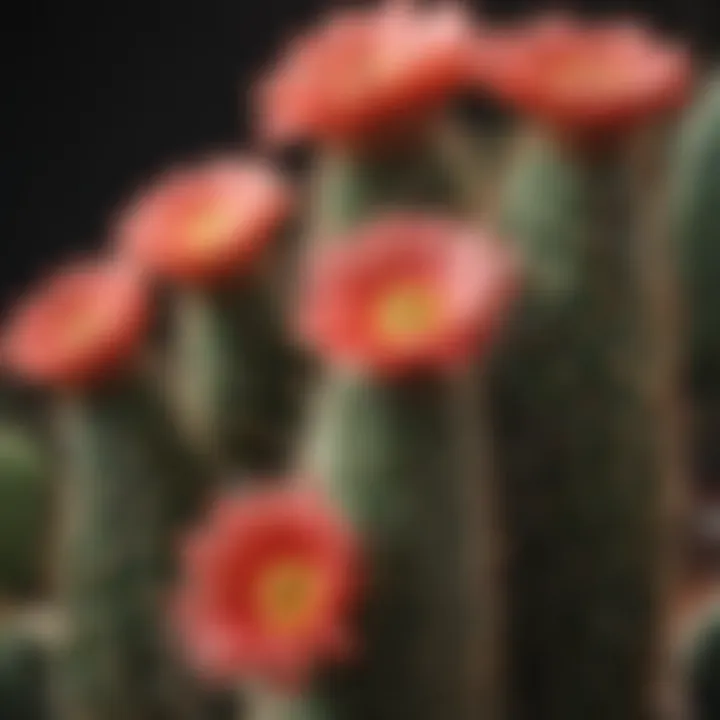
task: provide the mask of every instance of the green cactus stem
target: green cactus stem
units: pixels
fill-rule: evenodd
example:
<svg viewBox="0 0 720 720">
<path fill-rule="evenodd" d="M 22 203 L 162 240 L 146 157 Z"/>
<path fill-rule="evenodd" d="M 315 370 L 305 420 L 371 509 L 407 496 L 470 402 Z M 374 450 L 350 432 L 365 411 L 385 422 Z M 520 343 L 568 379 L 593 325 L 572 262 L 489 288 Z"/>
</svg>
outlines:
<svg viewBox="0 0 720 720">
<path fill-rule="evenodd" d="M 43 588 L 47 579 L 47 548 L 49 537 L 47 530 L 51 514 L 51 491 L 48 479 L 48 467 L 44 457 L 44 449 L 23 429 L 6 424 L 0 427 L 0 596 L 7 598 L 24 598 L 37 595 Z"/>
<path fill-rule="evenodd" d="M 368 599 L 357 631 L 362 649 L 358 661 L 328 671 L 302 697 L 287 699 L 263 697 L 255 717 L 300 720 L 342 720 L 451 717 L 460 719 L 495 716 L 491 704 L 490 666 L 480 667 L 476 651 L 481 646 L 485 662 L 493 661 L 492 635 L 494 605 L 483 608 L 479 591 L 494 593 L 496 585 L 480 585 L 478 559 L 485 559 L 484 547 L 492 513 L 478 501 L 477 464 L 471 459 L 458 424 L 467 420 L 459 410 L 458 396 L 445 380 L 430 378 L 394 383 L 373 382 L 353 377 L 337 376 L 330 379 L 322 397 L 306 460 L 311 473 L 355 525 L 363 541 L 370 569 Z"/>
<path fill-rule="evenodd" d="M 716 599 L 710 608 L 705 610 L 687 639 L 683 657 L 687 695 L 687 703 L 691 709 L 693 720 L 716 720 L 720 715 L 720 687 L 717 680 L 720 673 L 720 605 Z"/>
<path fill-rule="evenodd" d="M 717 200 L 720 189 L 720 76 L 714 76 L 687 116 L 678 145 L 672 174 L 674 195 L 673 208 L 676 214 L 674 228 L 686 300 L 690 350 L 688 361 L 687 385 L 693 404 L 695 427 L 694 442 L 699 474 L 707 484 L 715 482 L 720 464 L 719 444 L 720 430 L 720 332 L 715 311 L 720 305 L 720 215 L 717 208 Z"/>
<path fill-rule="evenodd" d="M 26 629 L 17 627 L 11 619 L 4 619 L 0 628 L 0 711 L 3 717 L 9 720 L 52 720 L 49 652 L 45 644 Z"/>
<path fill-rule="evenodd" d="M 60 574 L 63 606 L 67 614 L 67 637 L 58 650 L 58 687 L 61 716 L 74 720 L 155 720 L 188 717 L 192 691 L 175 665 L 166 636 L 169 626 L 168 588 L 177 547 L 176 528 L 180 506 L 171 500 L 184 476 L 175 474 L 179 464 L 168 465 L 168 432 L 157 424 L 162 416 L 152 395 L 136 380 L 125 379 L 64 401 L 59 429 L 65 461 L 66 501 Z"/>
<path fill-rule="evenodd" d="M 203 291 L 184 290 L 177 299 L 177 344 L 175 356 L 177 363 L 177 389 L 184 422 L 196 444 L 218 467 L 265 473 L 277 472 L 284 464 L 295 416 L 295 406 L 301 378 L 299 360 L 284 341 L 276 308 L 267 289 L 253 279 L 245 284 Z"/>
<path fill-rule="evenodd" d="M 319 159 L 315 174 L 313 206 L 316 215 L 311 221 L 313 236 L 321 240 L 328 234 L 344 231 L 381 210 L 421 208 L 447 210 L 459 209 L 458 182 L 449 166 L 447 155 L 435 144 L 424 140 L 395 148 L 387 149 L 378 154 L 329 151 Z"/>
<path fill-rule="evenodd" d="M 510 177 L 504 208 L 505 234 L 515 239 L 526 257 L 530 286 L 506 347 L 499 354 L 493 382 L 493 404 L 508 528 L 510 676 L 511 718 L 541 720 L 637 720 L 651 716 L 651 684 L 655 679 L 665 576 L 668 483 L 665 445 L 674 443 L 663 427 L 669 408 L 660 406 L 670 395 L 659 387 L 669 380 L 665 357 L 670 345 L 660 346 L 655 304 L 658 298 L 656 255 L 666 251 L 659 236 L 640 242 L 631 218 L 632 174 L 617 153 L 583 158 L 538 138 L 525 146 Z"/>
</svg>

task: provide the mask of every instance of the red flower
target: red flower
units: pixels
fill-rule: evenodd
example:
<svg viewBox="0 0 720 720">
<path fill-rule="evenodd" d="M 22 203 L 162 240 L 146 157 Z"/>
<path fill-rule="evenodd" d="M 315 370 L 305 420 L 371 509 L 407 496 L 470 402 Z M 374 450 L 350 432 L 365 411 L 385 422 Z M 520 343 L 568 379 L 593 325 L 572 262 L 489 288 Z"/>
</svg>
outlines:
<svg viewBox="0 0 720 720">
<path fill-rule="evenodd" d="M 185 557 L 184 579 L 179 596 L 180 629 L 193 663 L 208 677 L 231 682 L 245 676 L 291 687 L 303 682 L 314 667 L 321 662 L 347 659 L 354 645 L 348 625 L 360 594 L 360 556 L 351 530 L 320 496 L 302 490 L 275 490 L 221 499 L 205 524 L 190 540 Z"/>
<path fill-rule="evenodd" d="M 20 303 L 10 318 L 4 339 L 4 361 L 11 371 L 32 382 L 68 388 L 91 384 L 116 371 L 136 353 L 143 339 L 149 315 L 149 298 L 138 276 L 119 264 L 87 263 L 75 264 L 53 277 L 36 293 Z"/>
<path fill-rule="evenodd" d="M 198 166 L 181 168 L 170 173 L 136 202 L 119 228 L 119 239 L 122 251 L 146 269 L 164 278 L 189 283 L 211 283 L 237 275 L 256 259 L 288 216 L 291 204 L 290 192 L 281 179 L 268 167 L 253 161 L 223 159 L 208 161 Z"/>
<path fill-rule="evenodd" d="M 335 11 L 316 29 L 292 43 L 275 70 L 261 82 L 259 104 L 262 133 L 274 143 L 308 139 L 343 145 L 362 143 L 372 136 L 416 124 L 436 112 L 452 94 L 468 83 L 473 36 L 471 23 L 459 6 L 444 3 L 429 7 L 413 7 L 412 3 L 389 2 L 377 9 Z"/>
<path fill-rule="evenodd" d="M 496 36 L 493 62 L 488 63 L 488 38 L 482 43 L 480 67 L 481 82 L 521 111 L 556 129 L 582 135 L 622 131 L 654 115 L 674 109 L 684 103 L 691 81 L 691 65 L 687 52 L 661 40 L 639 24 L 617 22 L 592 25 L 562 17 L 551 17 Z"/>
<path fill-rule="evenodd" d="M 300 320 L 300 329 L 306 340 L 331 362 L 381 373 L 398 373 L 430 367 L 456 366 L 469 360 L 479 344 L 489 339 L 502 317 L 516 286 L 516 267 L 511 253 L 482 235 L 449 220 L 421 215 L 408 215 L 381 219 L 359 229 L 352 236 L 324 249 L 311 271 Z"/>
</svg>

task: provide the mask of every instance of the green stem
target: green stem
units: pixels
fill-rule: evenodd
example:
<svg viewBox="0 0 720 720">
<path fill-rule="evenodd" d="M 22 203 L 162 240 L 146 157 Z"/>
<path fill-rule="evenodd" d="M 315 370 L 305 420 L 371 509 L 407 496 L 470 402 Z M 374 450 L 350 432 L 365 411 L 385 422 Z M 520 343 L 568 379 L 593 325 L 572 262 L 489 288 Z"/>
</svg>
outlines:
<svg viewBox="0 0 720 720">
<path fill-rule="evenodd" d="M 486 618 L 477 615 L 482 593 L 494 593 L 495 586 L 475 583 L 469 563 L 476 552 L 483 556 L 483 546 L 468 547 L 468 541 L 483 543 L 484 536 L 468 523 L 478 523 L 477 507 L 468 508 L 468 493 L 479 481 L 461 446 L 454 395 L 447 382 L 430 378 L 390 385 L 342 376 L 330 378 L 309 456 L 312 477 L 316 477 L 354 524 L 363 542 L 370 569 L 368 600 L 360 624 L 361 659 L 356 663 L 329 670 L 310 692 L 275 709 L 277 720 L 350 720 L 410 717 L 420 720 L 442 717 L 475 718 L 479 701 L 485 717 L 493 717 L 489 697 L 477 698 L 490 688 L 470 672 L 480 636 L 475 630 Z M 490 644 L 483 648 L 492 655 Z"/>
<path fill-rule="evenodd" d="M 66 512 L 61 574 L 64 606 L 67 613 L 68 635 L 59 652 L 58 677 L 62 717 L 74 720 L 152 720 L 186 717 L 189 694 L 179 688 L 188 688 L 174 664 L 166 638 L 168 615 L 165 605 L 176 545 L 172 527 L 175 520 L 167 494 L 175 477 L 169 477 L 153 425 L 157 418 L 151 399 L 136 381 L 127 381 L 65 402 L 60 429 L 66 455 Z"/>
<path fill-rule="evenodd" d="M 643 247 L 629 218 L 631 193 L 626 168 L 618 156 L 586 160 L 568 156 L 549 144 L 538 143 L 528 148 L 510 187 L 506 219 L 509 233 L 523 248 L 531 270 L 529 291 L 514 333 L 497 366 L 494 400 L 501 462 L 506 473 L 505 493 L 511 550 L 509 582 L 513 717 L 549 720 L 595 719 L 636 720 L 650 716 L 650 685 L 659 635 L 660 586 L 667 547 L 661 538 L 666 487 L 663 441 L 653 384 L 670 380 L 654 372 L 658 340 L 649 321 L 655 299 L 648 290 L 644 253 L 666 252 L 662 245 Z"/>
<path fill-rule="evenodd" d="M 321 156 L 315 180 L 315 207 L 317 215 L 311 223 L 313 235 L 321 239 L 328 234 L 346 231 L 362 221 L 383 211 L 420 209 L 457 210 L 461 204 L 457 190 L 457 182 L 438 149 L 429 143 L 421 143 L 407 148 L 400 148 L 394 153 L 386 152 L 379 156 L 361 156 L 337 153 Z"/>
<path fill-rule="evenodd" d="M 202 292 L 186 292 L 178 298 L 177 312 L 178 324 L 178 387 L 181 409 L 185 424 L 199 447 L 222 469 L 232 468 L 264 473 L 276 472 L 283 464 L 293 420 L 294 387 L 300 371 L 295 357 L 281 340 L 279 321 L 268 296 L 258 284 L 250 283 L 245 286 Z"/>
</svg>

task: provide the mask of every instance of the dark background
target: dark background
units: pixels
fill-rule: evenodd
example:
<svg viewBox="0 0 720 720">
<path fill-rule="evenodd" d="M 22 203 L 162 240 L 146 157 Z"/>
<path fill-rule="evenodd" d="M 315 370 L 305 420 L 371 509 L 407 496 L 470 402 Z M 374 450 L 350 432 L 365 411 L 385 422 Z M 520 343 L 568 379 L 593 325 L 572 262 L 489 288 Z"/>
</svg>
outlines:
<svg viewBox="0 0 720 720">
<path fill-rule="evenodd" d="M 98 246 L 109 214 L 145 175 L 189 154 L 244 141 L 247 136 L 244 88 L 291 32 L 312 20 L 320 9 L 334 4 L 325 0 L 215 0 L 138 1 L 34 0 L 6 5 L 2 25 L 3 102 L 0 117 L 0 235 L 3 251 L 0 263 L 0 310 L 32 278 L 70 253 Z M 720 42 L 720 8 L 715 0 L 649 0 L 629 2 L 595 1 L 568 5 L 584 11 L 629 12 L 644 14 L 660 26 L 692 40 L 700 51 L 713 51 Z M 510 16 L 542 6 L 537 2 L 496 0 L 481 5 L 490 17 Z"/>
</svg>

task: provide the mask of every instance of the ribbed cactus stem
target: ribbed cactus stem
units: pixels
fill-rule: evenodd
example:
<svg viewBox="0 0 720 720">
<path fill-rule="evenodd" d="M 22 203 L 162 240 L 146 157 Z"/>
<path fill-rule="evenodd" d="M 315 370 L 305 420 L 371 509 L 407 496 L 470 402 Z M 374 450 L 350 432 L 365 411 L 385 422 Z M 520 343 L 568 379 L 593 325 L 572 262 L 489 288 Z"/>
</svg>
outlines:
<svg viewBox="0 0 720 720">
<path fill-rule="evenodd" d="M 705 483 L 716 483 L 720 466 L 718 438 L 720 434 L 720 332 L 718 328 L 716 308 L 720 302 L 720 215 L 717 208 L 717 198 L 720 191 L 720 76 L 716 74 L 710 81 L 686 117 L 671 173 L 673 187 L 674 231 L 682 274 L 684 296 L 687 302 L 687 317 L 689 348 L 687 386 L 693 402 L 695 455 L 699 475 Z"/>
<path fill-rule="evenodd" d="M 481 668 L 475 665 L 477 642 L 486 642 L 482 650 L 492 655 L 489 637 L 480 635 L 491 616 L 482 613 L 479 592 L 494 592 L 494 586 L 479 587 L 475 563 L 483 554 L 483 533 L 476 530 L 485 517 L 478 515 L 475 492 L 481 479 L 475 475 L 477 464 L 469 462 L 462 444 L 456 396 L 446 380 L 427 378 L 390 384 L 341 375 L 329 378 L 308 455 L 311 473 L 354 524 L 362 540 L 369 568 L 368 598 L 358 630 L 361 651 L 356 662 L 327 671 L 310 691 L 297 698 L 276 702 L 260 719 L 350 720 L 410 717 L 419 719 L 494 717 L 488 695 L 479 705 L 479 694 L 489 691 Z"/>
<path fill-rule="evenodd" d="M 314 217 L 311 224 L 314 237 L 321 240 L 329 234 L 345 231 L 375 213 L 383 210 L 416 208 L 448 210 L 460 207 L 458 195 L 458 182 L 439 148 L 424 139 L 405 146 L 385 149 L 379 153 L 329 152 L 319 158 L 315 176 Z"/>
<path fill-rule="evenodd" d="M 11 425 L 6 421 L 0 428 L 0 598 L 35 596 L 46 588 L 47 566 L 46 548 L 49 535 L 47 530 L 50 517 L 51 497 L 47 460 L 44 447 L 33 439 L 25 429 Z"/>
<path fill-rule="evenodd" d="M 657 266 L 651 254 L 667 252 L 660 236 L 654 245 L 639 242 L 633 222 L 630 172 L 618 153 L 585 158 L 538 139 L 525 148 L 511 177 L 505 209 L 506 232 L 523 248 L 530 273 L 530 287 L 513 335 L 498 361 L 494 398 L 501 463 L 504 468 L 510 556 L 511 701 L 515 704 L 513 717 L 549 720 L 603 719 L 634 720 L 652 716 L 650 696 L 659 637 L 666 542 L 667 457 L 658 396 L 669 375 L 656 370 L 657 353 L 670 351 L 666 342 L 660 347 L 651 305 L 660 297 L 645 273 Z"/>
<path fill-rule="evenodd" d="M 154 720 L 186 717 L 190 703 L 188 685 L 179 680 L 165 635 L 168 624 L 167 589 L 177 542 L 172 529 L 174 509 L 169 499 L 175 477 L 170 476 L 155 427 L 158 417 L 151 398 L 136 380 L 128 380 L 64 401 L 59 428 L 65 455 L 65 509 L 61 564 L 62 600 L 67 616 L 67 635 L 58 652 L 58 688 L 61 717 L 71 720 Z"/>
<path fill-rule="evenodd" d="M 218 467 L 271 473 L 282 467 L 294 414 L 295 395 L 300 391 L 292 385 L 298 380 L 297 359 L 284 344 L 275 307 L 266 288 L 252 279 L 244 284 L 223 288 L 182 292 L 177 300 L 177 387 L 184 422 L 198 446 Z"/>
</svg>

